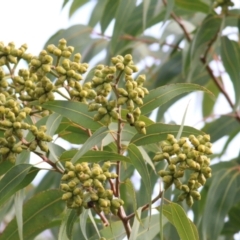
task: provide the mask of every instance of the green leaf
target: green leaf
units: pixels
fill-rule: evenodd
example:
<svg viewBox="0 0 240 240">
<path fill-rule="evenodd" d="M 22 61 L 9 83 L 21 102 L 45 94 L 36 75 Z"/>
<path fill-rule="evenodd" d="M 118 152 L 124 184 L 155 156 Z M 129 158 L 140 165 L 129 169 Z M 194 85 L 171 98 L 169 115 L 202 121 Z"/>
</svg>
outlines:
<svg viewBox="0 0 240 240">
<path fill-rule="evenodd" d="M 176 136 L 180 128 L 180 125 L 173 125 L 160 123 L 156 123 L 146 127 L 146 133 L 145 135 L 137 133 L 132 139 L 131 142 L 138 146 L 145 145 L 153 143 L 156 143 L 165 140 L 167 136 L 167 134 L 174 134 L 172 135 Z M 184 137 L 188 137 L 190 134 L 199 135 L 204 133 L 192 127 L 184 126 L 182 133 L 183 138 Z"/>
<path fill-rule="evenodd" d="M 202 220 L 202 228 L 204 239 L 217 239 L 223 227 L 225 218 L 230 210 L 234 203 L 236 194 L 236 190 L 238 186 L 239 171 L 234 167 L 226 169 L 227 168 L 223 169 L 215 174 L 213 179 L 207 196 L 206 203 Z"/>
<path fill-rule="evenodd" d="M 203 117 L 206 117 L 212 114 L 213 113 L 213 109 L 215 104 L 215 101 L 213 101 L 213 98 L 209 96 L 210 95 L 204 93 L 202 104 L 202 111 Z M 206 88 L 212 92 L 216 97 L 216 99 L 219 94 L 219 90 L 215 83 L 213 81 L 209 81 L 206 86 Z"/>
<path fill-rule="evenodd" d="M 121 48 L 122 47 L 118 45 L 121 44 L 120 39 L 121 35 L 123 35 L 125 26 L 128 22 L 131 15 L 136 6 L 136 0 L 130 0 L 128 1 L 120 1 L 117 7 L 116 13 L 115 16 L 115 23 L 113 31 L 113 33 L 111 41 L 111 51 L 114 56 Z"/>
<path fill-rule="evenodd" d="M 20 164 L 11 168 L 4 176 L 0 181 L 0 206 L 6 202 L 14 193 L 23 188 L 27 186 L 34 178 L 38 172 L 39 169 L 32 167 L 32 165 L 28 164 Z"/>
<path fill-rule="evenodd" d="M 42 192 L 33 197 L 26 202 L 23 207 L 23 239 L 28 240 L 32 239 L 44 230 L 57 224 L 56 219 L 63 212 L 64 208 L 64 202 L 61 198 L 62 194 L 62 191 L 53 189 L 48 191 Z M 14 218 L 7 226 L 0 236 L 0 240 L 19 240 L 16 219 Z"/>
<path fill-rule="evenodd" d="M 83 235 L 85 239 L 85 240 L 89 240 L 88 239 L 86 231 L 86 224 L 88 217 L 88 211 L 90 211 L 92 210 L 88 209 L 83 208 L 83 211 L 80 216 L 80 228 Z"/>
<path fill-rule="evenodd" d="M 128 154 L 130 158 L 133 165 L 136 169 L 140 175 L 144 183 L 146 191 L 146 195 L 148 200 L 148 202 L 150 205 L 151 206 L 151 194 L 152 196 L 151 189 L 151 182 L 149 172 L 146 164 L 141 153 L 135 144 L 130 144 L 128 147 Z M 150 210 L 151 208 L 150 206 Z"/>
<path fill-rule="evenodd" d="M 198 240 L 199 238 L 197 230 L 195 226 L 192 222 L 187 216 L 185 212 L 181 206 L 175 203 L 171 202 L 170 204 L 164 205 L 163 206 L 163 213 L 166 218 L 174 225 L 179 235 L 180 239 L 189 240 Z M 160 210 L 159 208 L 156 209 Z"/>
<path fill-rule="evenodd" d="M 127 157 L 113 152 L 105 151 L 96 151 L 90 150 L 88 151 L 78 159 L 77 158 L 76 162 L 91 162 L 110 161 L 121 161 L 131 163 L 130 159 Z M 62 152 L 64 153 L 60 156 L 60 161 L 64 161 L 63 162 L 67 161 L 71 161 L 71 159 L 75 156 L 78 151 L 79 150 L 69 150 L 69 151 Z"/>
<path fill-rule="evenodd" d="M 150 0 L 143 0 L 143 32 L 145 30 L 146 26 L 147 18 L 148 16 L 147 15 L 150 3 Z"/>
<path fill-rule="evenodd" d="M 203 87 L 199 85 L 188 83 L 178 83 L 176 84 L 166 85 L 150 91 L 148 95 L 144 98 L 144 102 L 140 109 L 141 109 L 142 114 L 146 114 L 152 111 L 156 108 L 171 100 L 173 98 L 181 94 L 194 91 L 203 91 L 213 96 L 213 95 L 210 91 Z"/>
<path fill-rule="evenodd" d="M 184 9 L 195 12 L 199 12 L 208 13 L 211 11 L 211 6 L 210 8 L 209 4 L 204 3 L 203 1 L 197 0 L 191 1 L 193 0 L 175 0 L 177 6 Z"/>
<path fill-rule="evenodd" d="M 235 99 L 236 107 L 240 102 L 240 94 L 239 96 L 240 88 L 240 80 L 239 82 L 240 76 L 239 68 L 240 64 L 240 49 L 239 44 L 235 41 L 229 40 L 229 38 L 225 36 L 221 38 L 221 56 L 225 70 L 229 75 L 234 87 L 235 95 Z"/>
<path fill-rule="evenodd" d="M 103 15 L 103 12 L 108 1 L 109 0 L 103 0 L 101 1 L 97 1 L 97 2 L 91 14 L 91 16 L 89 20 L 88 25 L 92 27 L 96 27 L 95 26 L 99 21 Z"/>
<path fill-rule="evenodd" d="M 68 240 L 72 239 L 72 233 L 74 224 L 76 221 L 78 217 L 77 211 L 74 209 L 66 209 L 66 211 L 64 213 L 64 217 L 63 217 L 59 231 L 58 238 L 60 240 Z"/>
<path fill-rule="evenodd" d="M 108 133 L 109 131 L 108 127 L 101 127 L 101 128 L 94 132 L 92 136 L 88 138 L 88 139 L 79 150 L 74 156 L 71 161 L 73 162 L 71 163 L 76 163 L 79 159 L 82 156 L 90 149 L 94 146 L 99 144 L 102 140 Z"/>
<path fill-rule="evenodd" d="M 142 207 L 141 207 L 136 211 L 136 215 L 135 215 L 133 224 L 132 229 L 129 240 L 133 240 L 137 239 L 138 232 L 140 224 L 139 219 L 141 219 Z"/>
<path fill-rule="evenodd" d="M 222 22 L 222 18 L 218 15 L 208 15 L 204 20 L 198 30 L 194 37 L 191 48 L 191 56 L 192 60 L 195 56 L 198 58 L 202 55 L 208 46 L 209 42 L 213 39 L 220 29 Z"/>
<path fill-rule="evenodd" d="M 228 116 L 221 116 L 220 118 L 216 119 L 216 120 L 206 124 L 202 130 L 203 131 L 208 133 L 211 137 L 211 142 L 215 142 L 216 141 L 222 137 L 226 135 L 228 135 L 236 131 L 239 131 L 240 128 L 239 123 L 234 117 Z"/>
<path fill-rule="evenodd" d="M 102 38 L 98 39 L 92 39 L 90 40 L 88 45 L 85 49 L 83 56 L 82 54 L 82 60 L 80 60 L 84 62 L 88 62 L 90 61 L 96 56 L 103 50 L 106 49 L 109 43 L 110 42 L 105 39 Z M 100 59 L 100 56 L 99 57 Z"/>
<path fill-rule="evenodd" d="M 85 4 L 90 1 L 88 0 L 73 0 L 73 1 L 69 10 L 69 18 L 80 8 Z"/>
<path fill-rule="evenodd" d="M 17 192 L 16 191 L 14 202 L 15 212 L 18 229 L 18 233 L 19 237 L 20 240 L 23 240 L 23 225 L 22 212 L 22 208 L 24 197 L 24 190 L 22 189 Z"/>
<path fill-rule="evenodd" d="M 93 120 L 93 115 L 96 113 L 90 112 L 89 113 L 88 108 L 86 104 L 78 102 L 63 101 L 59 100 L 54 100 L 56 101 L 50 101 L 46 103 L 43 104 L 43 108 L 45 108 L 52 111 L 57 113 L 63 116 L 76 123 L 85 128 L 88 128 L 92 130 L 95 130 L 102 126 L 103 126 L 103 124 L 99 122 L 97 122 Z"/>
<path fill-rule="evenodd" d="M 57 113 L 54 113 L 49 116 L 47 121 L 46 124 L 47 129 L 46 134 L 51 135 L 49 136 L 53 136 L 58 128 L 62 120 L 62 116 L 61 115 Z"/>
<path fill-rule="evenodd" d="M 106 4 L 103 12 L 102 17 L 100 21 L 101 26 L 101 30 L 102 34 L 104 33 L 110 23 L 113 19 L 117 10 L 120 0 L 114 0 L 116 1 L 108 0 L 108 2 Z"/>
<path fill-rule="evenodd" d="M 222 231 L 221 234 L 226 235 L 233 235 L 239 232 L 240 230 L 239 221 L 240 223 L 240 202 L 238 203 L 232 207 L 228 214 L 229 220 L 226 222 L 225 223 Z"/>
<path fill-rule="evenodd" d="M 137 203 L 136 194 L 133 183 L 132 182 L 128 177 L 124 182 L 123 184 L 126 186 L 126 191 L 127 189 L 126 195 L 128 196 L 128 200 L 129 198 L 131 202 L 132 203 L 134 212 L 137 211 Z"/>
<path fill-rule="evenodd" d="M 2 161 L 0 164 L 0 176 L 2 176 L 4 174 L 16 164 L 14 164 L 9 161 Z"/>
</svg>

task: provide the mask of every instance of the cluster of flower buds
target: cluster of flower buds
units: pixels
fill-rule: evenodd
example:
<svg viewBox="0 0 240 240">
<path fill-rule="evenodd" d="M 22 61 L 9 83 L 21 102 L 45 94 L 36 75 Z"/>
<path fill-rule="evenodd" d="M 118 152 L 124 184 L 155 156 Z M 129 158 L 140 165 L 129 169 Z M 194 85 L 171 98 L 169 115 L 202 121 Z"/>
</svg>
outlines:
<svg viewBox="0 0 240 240">
<path fill-rule="evenodd" d="M 0 138 L 0 153 L 4 160 L 8 160 L 14 163 L 16 159 L 17 154 L 21 153 L 23 149 L 29 148 L 31 150 L 35 150 L 38 145 L 41 149 L 41 150 L 46 152 L 48 150 L 45 141 L 52 141 L 51 137 L 45 134 L 46 127 L 42 126 L 38 129 L 35 125 L 31 125 L 24 121 L 31 111 L 31 108 L 25 107 L 21 108 L 20 104 L 14 99 L 10 98 L 6 98 L 4 94 L 0 93 L 0 126 L 4 131 L 4 138 Z M 32 148 L 33 142 L 29 143 L 22 141 L 24 134 L 23 130 L 28 130 L 32 132 L 35 137 L 36 144 L 36 148 Z"/>
<path fill-rule="evenodd" d="M 117 104 L 116 100 L 114 100 L 108 101 L 108 97 L 112 90 L 112 85 L 115 78 L 115 74 L 117 70 L 115 66 L 110 66 L 98 65 L 95 70 L 94 73 L 91 83 L 92 88 L 94 88 L 96 95 L 94 99 L 88 106 L 89 111 L 97 111 L 97 112 L 94 116 L 94 121 L 100 121 L 101 119 L 104 124 L 109 125 L 113 119 L 117 120 L 119 118 L 119 114 L 116 110 Z"/>
<path fill-rule="evenodd" d="M 62 182 L 60 186 L 61 190 L 64 191 L 62 198 L 67 204 L 67 208 L 95 208 L 99 212 L 103 211 L 104 213 L 108 214 L 110 213 L 117 214 L 119 207 L 125 203 L 120 199 L 113 197 L 113 191 L 109 189 L 105 189 L 106 181 L 109 179 L 113 179 L 118 176 L 114 173 L 108 172 L 112 162 L 106 162 L 101 166 L 95 163 L 91 167 L 87 162 L 79 163 L 75 165 L 68 161 L 65 164 L 66 171 L 62 178 Z"/>
<path fill-rule="evenodd" d="M 169 188 L 173 183 L 177 189 L 183 191 L 180 195 L 178 199 L 181 201 L 186 200 L 186 202 L 189 206 L 193 206 L 194 200 L 200 200 L 201 196 L 199 192 L 198 193 L 198 188 L 204 185 L 206 181 L 206 179 L 211 177 L 210 158 L 207 156 L 212 154 L 210 139 L 210 135 L 201 135 L 197 136 L 191 135 L 187 138 L 183 137 L 178 140 L 176 140 L 174 136 L 168 133 L 167 139 L 160 144 L 162 151 L 157 153 L 152 160 L 156 162 L 164 160 L 168 161 L 168 166 L 166 170 L 160 170 L 158 174 L 161 176 L 164 183 L 164 187 L 165 189 Z M 183 184 L 180 179 L 184 176 L 186 170 L 191 172 L 188 180 L 186 184 Z"/>
<path fill-rule="evenodd" d="M 60 39 L 57 47 L 52 44 L 47 46 L 46 50 L 42 50 L 38 56 L 33 56 L 30 54 L 25 53 L 27 46 L 23 45 L 18 49 L 16 49 L 14 43 L 10 43 L 6 46 L 0 41 L 0 90 L 7 96 L 11 95 L 12 96 L 18 95 L 20 100 L 24 101 L 25 105 L 31 106 L 31 101 L 38 100 L 40 104 L 49 101 L 54 100 L 55 95 L 54 92 L 58 91 L 59 88 L 64 87 L 66 88 L 71 99 L 73 100 L 87 103 L 87 100 L 91 100 L 95 98 L 96 94 L 90 85 L 86 83 L 82 86 L 80 83 L 83 74 L 88 70 L 88 63 L 80 63 L 81 57 L 80 53 L 73 54 L 74 50 L 74 47 L 68 46 L 65 39 Z M 11 64 L 17 64 L 22 59 L 26 60 L 29 64 L 28 69 L 20 69 L 16 75 L 12 71 L 10 74 Z M 2 65 L 6 65 L 9 73 L 3 72 Z M 54 83 L 52 80 L 51 75 L 56 79 Z M 12 82 L 7 80 L 11 78 Z"/>
<path fill-rule="evenodd" d="M 1 66 L 7 66 L 7 68 L 10 68 L 13 64 L 17 65 L 21 58 L 22 59 L 28 61 L 32 58 L 31 54 L 26 53 L 27 48 L 27 44 L 23 44 L 20 48 L 16 48 L 14 43 L 12 42 L 5 46 L 3 42 L 0 42 L 0 91 L 6 96 L 12 95 L 14 91 L 13 92 L 13 88 L 9 87 L 9 82 L 6 80 L 10 77 L 10 74 L 6 74 Z"/>
<path fill-rule="evenodd" d="M 101 120 L 107 125 L 111 123 L 112 119 L 116 120 L 119 119 L 118 107 L 124 105 L 125 105 L 128 110 L 126 117 L 127 122 L 132 126 L 134 126 L 139 133 L 146 134 L 145 122 L 139 120 L 141 113 L 139 106 L 143 105 L 143 99 L 145 95 L 149 93 L 147 89 L 142 85 L 145 81 L 145 75 L 139 75 L 134 81 L 132 74 L 138 71 L 137 67 L 134 63 L 130 54 L 123 56 L 119 55 L 112 58 L 112 62 L 115 66 L 108 66 L 98 65 L 95 70 L 94 75 L 92 79 L 91 85 L 95 90 L 97 95 L 94 100 L 94 101 L 89 104 L 89 111 L 98 111 L 93 118 L 97 121 Z M 122 73 L 124 73 L 125 84 L 125 88 L 119 88 L 117 84 Z M 109 94 L 113 91 L 113 90 L 117 97 L 117 100 L 108 101 Z"/>
<path fill-rule="evenodd" d="M 145 122 L 139 120 L 141 113 L 139 106 L 143 104 L 143 97 L 149 93 L 147 88 L 143 87 L 143 83 L 146 81 L 145 75 L 139 75 L 135 81 L 131 74 L 138 71 L 137 67 L 134 65 L 131 54 L 128 54 L 123 57 L 118 55 L 117 57 L 112 58 L 112 61 L 115 65 L 117 69 L 124 70 L 125 76 L 125 87 L 117 89 L 119 96 L 117 103 L 119 105 L 126 105 L 128 112 L 126 116 L 126 120 L 128 121 L 130 125 L 135 127 L 138 132 L 144 134 L 146 133 Z"/>
</svg>

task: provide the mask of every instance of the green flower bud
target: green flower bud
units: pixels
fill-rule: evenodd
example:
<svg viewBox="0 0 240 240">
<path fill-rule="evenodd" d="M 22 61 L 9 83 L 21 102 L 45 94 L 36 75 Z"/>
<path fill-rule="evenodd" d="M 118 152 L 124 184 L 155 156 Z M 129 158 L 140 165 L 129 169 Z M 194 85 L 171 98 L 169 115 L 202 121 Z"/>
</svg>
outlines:
<svg viewBox="0 0 240 240">
<path fill-rule="evenodd" d="M 125 69 L 124 66 L 124 64 L 120 62 L 119 61 L 116 65 L 117 70 L 120 70 L 121 71 Z M 132 71 L 131 68 L 130 71 Z"/>
<path fill-rule="evenodd" d="M 133 99 L 133 100 L 136 104 L 140 106 L 143 105 L 143 100 L 140 98 L 135 98 L 137 99 Z"/>
<path fill-rule="evenodd" d="M 184 173 L 184 172 L 185 171 L 179 170 L 175 172 L 173 176 L 175 177 L 173 178 L 179 178 L 183 177 Z"/>
<path fill-rule="evenodd" d="M 12 151 L 12 152 L 17 153 L 18 153 L 18 154 L 22 152 L 22 147 L 16 144 L 16 145 L 13 146 Z"/>
<path fill-rule="evenodd" d="M 67 200 L 71 198 L 72 197 L 72 193 L 70 192 L 66 192 L 68 193 L 64 193 L 62 196 L 62 200 L 66 201 Z"/>
<path fill-rule="evenodd" d="M 192 191 L 190 191 L 190 195 L 196 200 L 200 200 L 201 198 L 201 196 L 199 192 L 194 190 Z"/>
<path fill-rule="evenodd" d="M 6 147 L 2 147 L 1 149 L 0 147 L 0 154 L 3 155 L 7 154 L 10 150 L 10 149 Z"/>
<path fill-rule="evenodd" d="M 181 194 L 178 196 L 178 201 L 183 201 L 185 198 L 186 200 L 186 198 L 188 194 L 188 193 L 185 192 Z"/>
<path fill-rule="evenodd" d="M 182 184 L 180 180 L 178 179 L 174 179 L 174 181 L 173 182 L 176 188 L 181 190 L 182 188 Z"/>
<path fill-rule="evenodd" d="M 13 123 L 7 120 L 3 120 L 1 121 L 0 122 L 0 126 L 5 127 L 12 127 L 13 124 L 11 124 Z"/>
<path fill-rule="evenodd" d="M 130 122 L 130 125 L 133 125 L 134 123 L 134 119 L 133 114 L 129 113 L 126 114 L 126 119 L 129 124 Z"/>
<path fill-rule="evenodd" d="M 160 161 L 165 160 L 165 155 L 164 157 L 163 153 L 158 153 L 160 154 L 155 155 L 153 159 L 153 161 L 157 161 L 156 162 Z"/>
<path fill-rule="evenodd" d="M 67 50 L 63 50 L 61 54 L 61 56 L 65 58 L 69 58 L 71 56 L 71 52 Z"/>
<path fill-rule="evenodd" d="M 186 202 L 189 207 L 191 207 L 193 205 L 194 201 L 192 196 L 190 195 L 188 195 L 186 199 Z"/>
<path fill-rule="evenodd" d="M 126 103 L 128 99 L 127 97 L 122 97 L 118 98 L 117 104 L 120 105 L 122 105 Z"/>
<path fill-rule="evenodd" d="M 190 191 L 189 186 L 184 184 L 184 186 L 183 184 L 181 189 L 183 190 L 183 191 L 188 193 Z"/>
<path fill-rule="evenodd" d="M 68 185 L 69 184 L 61 184 L 60 186 L 61 190 L 66 191 L 70 191 L 70 189 Z"/>
<path fill-rule="evenodd" d="M 113 110 L 109 113 L 110 115 L 113 119 L 118 120 L 119 118 L 119 114 L 114 110 Z"/>
<path fill-rule="evenodd" d="M 133 111 L 134 107 L 134 102 L 130 99 L 129 99 L 126 104 L 127 104 L 127 108 L 131 113 Z"/>
</svg>

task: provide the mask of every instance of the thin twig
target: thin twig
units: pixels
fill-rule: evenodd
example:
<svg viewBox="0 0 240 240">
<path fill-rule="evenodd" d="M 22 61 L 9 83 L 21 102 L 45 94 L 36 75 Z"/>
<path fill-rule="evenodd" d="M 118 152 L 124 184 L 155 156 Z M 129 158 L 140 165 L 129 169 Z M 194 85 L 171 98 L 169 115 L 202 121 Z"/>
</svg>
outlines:
<svg viewBox="0 0 240 240">
<path fill-rule="evenodd" d="M 151 201 L 151 204 L 155 203 L 157 201 L 162 197 L 163 191 L 160 191 L 158 195 Z M 142 208 L 141 210 L 142 212 L 148 209 L 149 207 L 149 203 L 147 204 L 145 204 Z M 126 220 L 129 220 L 135 216 L 135 213 L 133 213 L 129 214 L 126 218 Z"/>
</svg>

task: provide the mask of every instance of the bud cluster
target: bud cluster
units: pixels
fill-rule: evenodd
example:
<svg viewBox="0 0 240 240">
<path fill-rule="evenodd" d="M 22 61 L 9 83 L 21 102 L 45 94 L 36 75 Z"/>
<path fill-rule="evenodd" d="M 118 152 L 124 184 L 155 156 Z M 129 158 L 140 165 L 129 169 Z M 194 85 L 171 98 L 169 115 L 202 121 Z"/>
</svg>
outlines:
<svg viewBox="0 0 240 240">
<path fill-rule="evenodd" d="M 98 65 L 95 70 L 94 75 L 92 79 L 91 85 L 95 90 L 97 95 L 94 100 L 94 101 L 89 104 L 89 111 L 97 111 L 93 118 L 97 121 L 101 120 L 107 125 L 111 123 L 112 119 L 116 120 L 120 118 L 119 117 L 118 107 L 122 105 L 126 105 L 128 112 L 126 116 L 127 121 L 130 125 L 135 127 L 138 132 L 145 134 L 146 132 L 145 126 L 145 122 L 139 120 L 141 113 L 139 106 L 143 104 L 143 99 L 145 95 L 149 93 L 147 89 L 142 86 L 145 81 L 145 75 L 139 75 L 134 81 L 132 74 L 138 71 L 137 67 L 132 60 L 132 56 L 128 54 L 124 56 L 119 55 L 112 58 L 112 62 L 115 66 L 108 66 Z M 124 88 L 119 88 L 117 84 L 122 73 L 124 74 L 125 84 Z M 108 98 L 113 89 L 117 97 L 117 100 L 108 101 Z"/>
<path fill-rule="evenodd" d="M 91 166 L 86 162 L 78 163 L 75 165 L 68 161 L 65 163 L 66 171 L 62 178 L 62 182 L 60 186 L 61 190 L 64 191 L 62 198 L 67 204 L 67 208 L 79 208 L 83 206 L 85 208 L 89 208 L 94 207 L 97 211 L 101 212 L 102 211 L 107 214 L 111 212 L 116 215 L 120 206 L 121 206 L 125 203 L 120 199 L 114 198 L 112 190 L 104 188 L 108 179 L 113 179 L 118 176 L 114 173 L 108 172 L 112 162 L 106 162 L 101 166 L 95 163 Z"/>
<path fill-rule="evenodd" d="M 8 160 L 14 163 L 16 159 L 16 155 L 22 152 L 23 148 L 27 149 L 35 150 L 38 145 L 43 151 L 48 151 L 46 146 L 45 141 L 52 141 L 51 137 L 45 134 L 46 128 L 47 127 L 41 126 L 39 130 L 35 125 L 31 125 L 25 122 L 26 117 L 30 114 L 32 108 L 25 107 L 21 108 L 20 104 L 12 98 L 6 98 L 4 94 L 0 92 L 0 126 L 4 131 L 4 138 L 0 138 L 0 153 L 4 159 Z M 32 147 L 33 142 L 29 143 L 21 142 L 24 135 L 24 130 L 28 130 L 32 132 L 35 137 L 36 145 L 34 149 Z"/>
<path fill-rule="evenodd" d="M 162 151 L 158 153 L 154 156 L 153 161 L 158 162 L 158 161 L 167 160 L 168 166 L 166 170 L 161 170 L 157 173 L 161 176 L 164 183 L 164 188 L 167 189 L 174 183 L 175 187 L 183 192 L 178 199 L 180 201 L 186 200 L 186 202 L 189 206 L 193 206 L 194 200 L 200 200 L 201 196 L 199 192 L 198 193 L 198 188 L 204 185 L 206 181 L 206 179 L 211 177 L 210 158 L 207 156 L 212 154 L 210 139 L 210 135 L 201 135 L 197 136 L 191 135 L 187 138 L 183 137 L 177 141 L 174 136 L 168 133 L 167 139 L 160 144 Z M 180 179 L 184 176 L 186 170 L 192 171 L 186 184 L 183 184 Z"/>
</svg>

